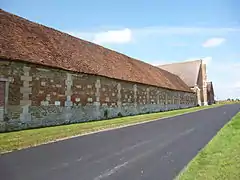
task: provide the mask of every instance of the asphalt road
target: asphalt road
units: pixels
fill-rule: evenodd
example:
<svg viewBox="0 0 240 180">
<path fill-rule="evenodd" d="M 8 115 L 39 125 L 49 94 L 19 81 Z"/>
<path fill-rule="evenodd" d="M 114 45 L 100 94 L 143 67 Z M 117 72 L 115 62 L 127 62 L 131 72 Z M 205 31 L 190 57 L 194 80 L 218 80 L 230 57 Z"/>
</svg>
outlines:
<svg viewBox="0 0 240 180">
<path fill-rule="evenodd" d="M 0 156 L 0 179 L 3 180 L 98 180 L 167 180 L 173 179 L 210 139 L 216 134 L 218 130 L 234 116 L 240 109 L 240 105 L 227 105 L 222 107 L 214 108 L 170 118 L 129 127 L 88 135 L 71 139 L 14 152 L 6 154 Z"/>
</svg>

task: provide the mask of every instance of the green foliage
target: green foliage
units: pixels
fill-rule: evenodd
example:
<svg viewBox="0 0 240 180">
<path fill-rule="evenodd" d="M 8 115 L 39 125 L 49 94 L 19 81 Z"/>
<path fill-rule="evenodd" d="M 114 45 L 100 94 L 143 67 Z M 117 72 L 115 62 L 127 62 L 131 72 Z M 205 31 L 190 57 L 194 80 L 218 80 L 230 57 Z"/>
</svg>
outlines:
<svg viewBox="0 0 240 180">
<path fill-rule="evenodd" d="M 104 111 L 104 116 L 107 120 L 108 116 L 108 110 L 106 108 Z"/>
<path fill-rule="evenodd" d="M 117 116 L 120 117 L 122 117 L 123 116 L 121 112 L 119 112 Z"/>
</svg>

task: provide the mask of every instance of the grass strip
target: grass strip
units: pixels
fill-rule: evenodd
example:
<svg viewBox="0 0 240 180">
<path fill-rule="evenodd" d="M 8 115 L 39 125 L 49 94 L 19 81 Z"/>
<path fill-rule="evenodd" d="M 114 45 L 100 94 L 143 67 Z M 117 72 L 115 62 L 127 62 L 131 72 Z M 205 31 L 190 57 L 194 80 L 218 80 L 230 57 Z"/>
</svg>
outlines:
<svg viewBox="0 0 240 180">
<path fill-rule="evenodd" d="M 184 172 L 180 173 L 177 179 L 184 180 L 226 180 L 240 180 L 240 111 L 233 119 L 220 130 L 217 134 L 187 166 Z"/>
</svg>

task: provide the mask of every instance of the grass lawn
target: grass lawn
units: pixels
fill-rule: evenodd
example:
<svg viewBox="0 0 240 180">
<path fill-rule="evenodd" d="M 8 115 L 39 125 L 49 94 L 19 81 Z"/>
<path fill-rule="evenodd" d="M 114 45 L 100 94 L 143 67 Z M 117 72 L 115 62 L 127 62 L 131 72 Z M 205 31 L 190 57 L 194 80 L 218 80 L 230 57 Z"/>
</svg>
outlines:
<svg viewBox="0 0 240 180">
<path fill-rule="evenodd" d="M 88 122 L 75 124 L 50 127 L 35 129 L 26 130 L 6 133 L 0 133 L 0 154 L 6 152 L 33 146 L 60 139 L 73 136 L 99 131 L 100 130 L 114 128 L 138 123 L 142 122 L 155 120 L 160 118 L 173 116 L 178 115 L 189 112 L 192 112 L 207 108 L 216 107 L 220 105 L 212 105 L 210 106 L 204 106 L 178 110 L 163 112 L 155 113 L 140 115 L 105 120 Z"/>
<path fill-rule="evenodd" d="M 228 124 L 224 126 L 202 151 L 190 162 L 186 169 L 177 179 L 184 180 L 239 180 L 240 178 L 240 111 Z"/>
<path fill-rule="evenodd" d="M 216 102 L 216 104 L 240 104 L 240 101 L 219 101 L 221 102 Z"/>
</svg>

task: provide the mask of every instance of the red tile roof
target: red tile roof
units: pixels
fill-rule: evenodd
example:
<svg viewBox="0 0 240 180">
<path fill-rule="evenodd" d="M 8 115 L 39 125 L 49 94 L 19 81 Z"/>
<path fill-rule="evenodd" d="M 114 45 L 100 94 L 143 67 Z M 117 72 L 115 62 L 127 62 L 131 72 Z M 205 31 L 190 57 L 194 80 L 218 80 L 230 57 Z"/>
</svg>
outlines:
<svg viewBox="0 0 240 180">
<path fill-rule="evenodd" d="M 122 54 L 108 49 L 90 42 L 82 40 L 67 34 L 39 24 L 29 21 L 25 19 L 4 11 L 0 9 L 0 58 L 16 61 L 24 61 L 67 70 L 84 73 L 99 75 L 122 80 L 140 83 L 182 91 L 192 92 L 186 84 L 177 76 L 171 73 L 141 61 L 134 59 Z"/>
</svg>

